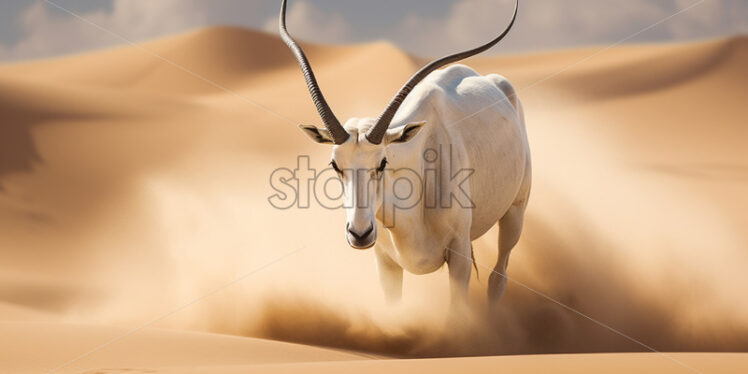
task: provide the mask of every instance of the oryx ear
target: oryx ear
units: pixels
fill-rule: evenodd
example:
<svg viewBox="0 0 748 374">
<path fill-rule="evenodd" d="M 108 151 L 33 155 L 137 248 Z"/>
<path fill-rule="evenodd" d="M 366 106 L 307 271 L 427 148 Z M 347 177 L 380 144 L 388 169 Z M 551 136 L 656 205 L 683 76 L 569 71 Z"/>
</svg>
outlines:
<svg viewBox="0 0 748 374">
<path fill-rule="evenodd" d="M 303 125 L 299 125 L 299 128 L 304 131 L 304 133 L 317 143 L 324 144 L 334 144 L 333 138 L 331 134 L 327 129 L 323 129 L 313 126 Z"/>
<path fill-rule="evenodd" d="M 403 143 L 407 142 L 415 137 L 426 123 L 427 122 L 423 121 L 419 122 L 410 123 L 404 126 L 398 128 L 387 130 L 384 140 L 385 144 L 396 143 Z"/>
</svg>

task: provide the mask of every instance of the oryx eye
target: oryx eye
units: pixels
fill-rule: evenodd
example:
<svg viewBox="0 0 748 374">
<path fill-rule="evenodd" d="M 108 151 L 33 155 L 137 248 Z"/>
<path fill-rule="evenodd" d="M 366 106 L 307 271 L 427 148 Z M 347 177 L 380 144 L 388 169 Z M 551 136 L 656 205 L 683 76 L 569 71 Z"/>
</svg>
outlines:
<svg viewBox="0 0 748 374">
<path fill-rule="evenodd" d="M 387 164 L 387 160 L 385 157 L 381 162 L 379 166 L 376 170 L 378 172 L 383 172 Z"/>
<path fill-rule="evenodd" d="M 339 174 L 342 174 L 342 172 L 335 161 L 333 159 L 330 163 L 330 164 L 335 171 Z"/>
</svg>

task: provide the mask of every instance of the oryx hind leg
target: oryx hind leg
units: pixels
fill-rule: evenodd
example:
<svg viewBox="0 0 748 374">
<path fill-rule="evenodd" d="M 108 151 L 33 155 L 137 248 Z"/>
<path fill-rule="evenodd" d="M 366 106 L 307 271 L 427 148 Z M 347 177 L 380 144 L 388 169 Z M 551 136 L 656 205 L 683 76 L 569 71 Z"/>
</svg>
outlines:
<svg viewBox="0 0 748 374">
<path fill-rule="evenodd" d="M 497 263 L 489 277 L 488 292 L 489 305 L 493 308 L 497 306 L 505 290 L 507 279 L 507 269 L 510 253 L 519 240 L 522 231 L 526 201 L 521 202 L 523 203 L 513 205 L 499 221 L 499 238 L 498 242 L 499 252 Z"/>
</svg>

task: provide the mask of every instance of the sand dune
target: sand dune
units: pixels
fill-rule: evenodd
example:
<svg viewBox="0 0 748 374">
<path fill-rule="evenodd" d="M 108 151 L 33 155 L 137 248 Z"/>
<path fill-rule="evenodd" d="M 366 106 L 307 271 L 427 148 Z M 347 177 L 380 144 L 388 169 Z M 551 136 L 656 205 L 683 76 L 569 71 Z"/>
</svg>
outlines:
<svg viewBox="0 0 748 374">
<path fill-rule="evenodd" d="M 52 323 L 25 322 L 21 323 L 0 323 L 3 338 L 1 359 L 4 372 L 22 373 L 43 372 L 59 368 L 61 372 L 79 372 L 100 367 L 104 372 L 133 371 L 149 372 L 148 368 L 256 365 L 296 362 L 329 362 L 341 360 L 360 360 L 366 356 L 320 348 L 249 338 L 242 338 L 210 334 L 150 329 L 146 329 L 99 349 L 101 342 L 109 342 L 131 331 L 123 328 Z M 96 350 L 79 362 L 71 362 L 75 357 Z"/>
<path fill-rule="evenodd" d="M 446 273 L 406 277 L 404 306 L 384 307 L 371 253 L 350 251 L 342 236 L 342 213 L 318 208 L 276 211 L 266 201 L 274 193 L 266 181 L 274 168 L 295 168 L 297 155 L 309 155 L 313 167 L 325 168 L 330 150 L 309 143 L 294 124 L 319 122 L 292 56 L 275 36 L 233 28 L 210 28 L 147 43 L 62 58 L 0 66 L 0 321 L 0 372 L 22 373 L 49 370 L 113 338 L 203 296 L 202 300 L 66 368 L 61 372 L 117 372 L 137 370 L 164 372 L 408 372 L 416 369 L 448 372 L 467 367 L 474 371 L 557 372 L 687 372 L 686 368 L 657 353 L 588 354 L 592 352 L 642 352 L 648 349 L 514 284 L 510 284 L 499 315 L 487 315 L 481 306 L 487 273 L 481 268 L 471 287 L 475 311 L 456 332 L 440 331 L 447 298 Z M 748 277 L 743 269 L 748 257 L 748 220 L 747 75 L 748 38 L 737 37 L 689 44 L 624 46 L 600 52 L 594 48 L 472 59 L 465 62 L 484 73 L 500 72 L 515 83 L 525 107 L 535 166 L 535 184 L 524 235 L 511 260 L 510 277 L 660 351 L 746 351 L 748 347 Z M 306 48 L 325 93 L 339 117 L 375 115 L 422 61 L 384 43 L 337 47 L 310 45 Z M 682 353 L 673 357 L 703 372 L 726 372 L 748 366 L 746 354 Z M 491 268 L 496 256 L 496 228 L 475 243 L 478 263 Z M 442 357 L 529 353 L 536 355 L 463 358 Z M 422 360 L 375 360 L 372 355 Z M 293 254 L 265 269 L 264 265 L 287 253 Z"/>
<path fill-rule="evenodd" d="M 670 362 L 655 354 L 618 354 L 573 355 L 541 355 L 468 358 L 401 360 L 386 360 L 346 361 L 330 363 L 274 364 L 260 366 L 178 369 L 165 370 L 164 373 L 208 373 L 220 370 L 226 373 L 284 373 L 288 372 L 361 373 L 380 373 L 384 372 L 405 373 L 427 371 L 431 373 L 451 373 L 468 371 L 472 373 L 494 373 L 498 371 L 505 371 L 515 373 L 534 373 L 543 372 L 566 373 L 593 372 L 622 373 L 656 373 L 689 372 L 688 368 Z M 747 364 L 744 354 L 673 354 L 673 358 L 685 361 L 700 368 L 705 372 L 716 373 L 728 373 Z"/>
</svg>

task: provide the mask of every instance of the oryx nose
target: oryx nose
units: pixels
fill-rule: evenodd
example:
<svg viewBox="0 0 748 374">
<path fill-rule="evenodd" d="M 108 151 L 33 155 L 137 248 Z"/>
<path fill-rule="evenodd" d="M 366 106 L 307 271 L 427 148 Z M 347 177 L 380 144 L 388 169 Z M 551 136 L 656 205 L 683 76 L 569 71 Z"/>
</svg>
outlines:
<svg viewBox="0 0 748 374">
<path fill-rule="evenodd" d="M 372 232 L 374 227 L 372 223 L 369 227 L 365 232 L 361 233 L 358 233 L 354 230 L 348 225 L 347 231 L 357 240 L 362 240 L 368 237 Z"/>
</svg>

